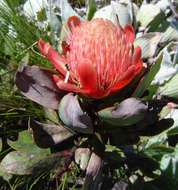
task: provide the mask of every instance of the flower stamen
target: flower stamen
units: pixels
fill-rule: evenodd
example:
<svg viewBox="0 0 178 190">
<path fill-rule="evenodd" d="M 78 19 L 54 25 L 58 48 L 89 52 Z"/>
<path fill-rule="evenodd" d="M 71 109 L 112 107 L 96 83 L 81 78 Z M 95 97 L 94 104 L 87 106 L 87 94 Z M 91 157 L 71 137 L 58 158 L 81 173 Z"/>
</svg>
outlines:
<svg viewBox="0 0 178 190">
<path fill-rule="evenodd" d="M 65 78 L 64 83 L 67 83 L 69 79 L 70 73 L 71 72 L 67 71 L 66 74 Z"/>
</svg>

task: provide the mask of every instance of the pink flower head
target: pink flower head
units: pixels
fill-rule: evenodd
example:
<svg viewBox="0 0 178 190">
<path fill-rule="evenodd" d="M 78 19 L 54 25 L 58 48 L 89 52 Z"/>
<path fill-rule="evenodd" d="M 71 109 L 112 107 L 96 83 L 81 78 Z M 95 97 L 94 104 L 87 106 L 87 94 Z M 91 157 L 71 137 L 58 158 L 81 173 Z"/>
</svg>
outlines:
<svg viewBox="0 0 178 190">
<path fill-rule="evenodd" d="M 53 78 L 58 88 L 67 91 L 79 93 L 85 96 L 98 99 L 112 94 L 120 90 L 131 82 L 135 77 L 139 75 L 143 67 L 143 62 L 141 58 L 141 48 L 137 47 L 133 50 L 133 43 L 135 38 L 133 26 L 128 25 L 123 28 L 115 25 L 110 21 L 106 19 L 94 19 L 91 21 L 80 21 L 78 17 L 73 16 L 69 18 L 68 23 L 71 32 L 68 36 L 67 41 L 62 43 L 63 51 L 61 55 L 51 47 L 50 44 L 45 42 L 41 39 L 39 40 L 38 45 L 41 52 L 54 66 L 59 73 L 59 75 L 54 75 Z"/>
</svg>

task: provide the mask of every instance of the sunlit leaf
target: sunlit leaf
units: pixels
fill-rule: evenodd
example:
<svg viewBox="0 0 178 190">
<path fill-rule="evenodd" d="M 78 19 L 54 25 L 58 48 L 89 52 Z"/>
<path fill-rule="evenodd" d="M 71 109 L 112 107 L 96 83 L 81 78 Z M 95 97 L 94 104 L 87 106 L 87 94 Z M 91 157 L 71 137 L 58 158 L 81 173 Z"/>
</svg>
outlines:
<svg viewBox="0 0 178 190">
<path fill-rule="evenodd" d="M 21 132 L 20 131 L 19 136 L 17 141 L 14 141 L 8 140 L 9 147 L 10 146 L 14 149 L 19 151 L 28 152 L 39 153 L 42 157 L 50 153 L 49 149 L 42 149 L 37 146 L 34 141 L 32 137 L 32 134 L 31 134 L 26 130 Z"/>
<path fill-rule="evenodd" d="M 174 20 L 170 22 L 169 23 L 169 24 L 167 28 L 163 33 L 161 36 L 161 38 L 160 43 L 169 43 L 167 42 L 178 40 L 178 21 Z"/>
<path fill-rule="evenodd" d="M 141 26 L 146 27 L 158 17 L 161 13 L 161 11 L 159 7 L 153 4 L 142 4 L 142 5 L 139 10 L 137 14 L 137 22 L 141 24 Z"/>
<path fill-rule="evenodd" d="M 160 134 L 150 138 L 149 139 L 146 144 L 145 147 L 145 149 L 152 146 L 165 144 L 167 139 L 167 134 L 165 133 L 161 133 L 163 134 Z"/>
<path fill-rule="evenodd" d="M 60 166 L 62 170 L 63 167 L 64 168 L 66 163 L 70 161 L 71 155 L 72 155 L 70 151 L 61 152 L 57 154 L 51 155 L 42 155 L 39 153 L 30 152 L 12 151 L 5 156 L 1 162 L 0 167 L 0 171 L 1 171 L 7 174 L 24 175 L 34 174 L 42 172 L 49 172 L 50 170 Z"/>
<path fill-rule="evenodd" d="M 168 130 L 167 134 L 169 135 L 173 135 L 177 133 L 178 123 L 178 109 L 172 109 L 170 113 L 165 117 L 168 118 L 172 118 L 174 121 L 174 123 L 171 129 Z"/>
<path fill-rule="evenodd" d="M 156 33 L 147 33 L 143 35 L 140 37 L 136 38 L 135 43 L 134 41 L 134 45 L 135 47 L 140 46 L 142 50 L 142 58 L 150 58 L 156 55 L 156 53 L 158 46 L 159 43 L 161 38 L 161 34 L 158 32 L 154 32 Z"/>
<path fill-rule="evenodd" d="M 178 154 L 176 151 L 175 153 L 169 154 L 165 154 L 162 158 L 160 163 L 160 167 L 163 172 L 164 170 L 164 172 L 168 177 L 172 178 L 173 181 L 174 179 L 177 184 L 178 180 L 177 181 L 178 174 Z"/>
<path fill-rule="evenodd" d="M 160 161 L 162 157 L 166 154 L 172 153 L 174 152 L 174 148 L 165 146 L 166 145 L 153 145 L 146 149 L 144 149 L 143 153 L 147 155 L 147 156 L 152 158 L 158 161 Z"/>
<path fill-rule="evenodd" d="M 68 0 L 58 0 L 57 2 L 56 0 L 56 5 L 57 3 L 61 11 L 61 17 L 63 22 L 69 20 L 67 19 L 71 16 L 75 16 L 74 15 L 79 17 L 80 19 L 80 17 L 74 10 L 69 3 Z"/>
<path fill-rule="evenodd" d="M 178 65 L 174 63 L 171 57 L 171 52 L 168 51 L 168 47 L 166 47 L 163 51 L 163 59 L 161 65 L 161 66 L 153 81 L 152 80 L 152 84 L 157 85 L 162 85 L 173 77 L 178 71 Z"/>
<path fill-rule="evenodd" d="M 31 174 L 33 169 L 33 165 L 37 164 L 43 157 L 41 155 L 29 152 L 27 152 L 13 151 L 6 155 L 3 160 L 2 160 L 0 165 L 0 169 L 6 172 L 7 173 L 12 174 L 23 175 L 27 175 Z"/>
<path fill-rule="evenodd" d="M 151 66 L 150 70 L 144 77 L 138 86 L 133 95 L 135 97 L 141 97 L 145 91 L 150 85 L 152 81 L 156 75 L 160 68 L 163 56 L 163 53 L 161 53 L 158 57 L 155 63 Z"/>
<path fill-rule="evenodd" d="M 128 24 L 132 24 L 133 20 L 132 9 L 133 8 L 131 3 L 126 3 L 121 2 L 117 3 L 118 2 L 111 1 L 111 5 L 109 5 L 100 9 L 95 13 L 94 18 L 103 18 L 111 20 L 113 23 L 117 25 L 118 23 L 117 17 L 118 17 L 120 25 L 123 27 Z"/>
<path fill-rule="evenodd" d="M 170 6 L 170 1 L 168 0 L 159 0 L 158 2 L 157 0 L 156 6 L 158 6 L 162 11 L 166 11 L 166 8 L 167 10 Z"/>
<path fill-rule="evenodd" d="M 96 11 L 96 4 L 95 0 L 88 0 L 87 14 L 87 19 L 90 20 L 91 20 L 94 15 Z"/>
<path fill-rule="evenodd" d="M 158 94 L 166 96 L 176 98 L 178 98 L 178 84 L 177 86 L 178 80 L 178 75 L 177 73 L 174 77 L 163 86 L 159 88 L 157 94 Z"/>
<path fill-rule="evenodd" d="M 42 11 L 45 7 L 46 5 L 47 7 L 47 0 L 40 0 L 36 1 L 32 0 L 27 0 L 24 5 L 23 8 L 23 10 L 26 16 L 27 15 L 28 17 L 32 17 L 33 19 L 33 17 L 37 19 L 38 15 L 38 13 Z"/>
</svg>

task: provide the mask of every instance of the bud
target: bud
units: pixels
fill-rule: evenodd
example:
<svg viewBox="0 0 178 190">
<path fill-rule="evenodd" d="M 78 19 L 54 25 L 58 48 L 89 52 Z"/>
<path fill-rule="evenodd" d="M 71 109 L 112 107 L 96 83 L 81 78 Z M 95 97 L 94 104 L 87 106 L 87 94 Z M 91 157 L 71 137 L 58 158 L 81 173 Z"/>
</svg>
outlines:
<svg viewBox="0 0 178 190">
<path fill-rule="evenodd" d="M 88 148 L 78 148 L 75 152 L 75 162 L 80 165 L 81 170 L 85 170 L 87 167 L 91 154 L 90 149 Z"/>
</svg>

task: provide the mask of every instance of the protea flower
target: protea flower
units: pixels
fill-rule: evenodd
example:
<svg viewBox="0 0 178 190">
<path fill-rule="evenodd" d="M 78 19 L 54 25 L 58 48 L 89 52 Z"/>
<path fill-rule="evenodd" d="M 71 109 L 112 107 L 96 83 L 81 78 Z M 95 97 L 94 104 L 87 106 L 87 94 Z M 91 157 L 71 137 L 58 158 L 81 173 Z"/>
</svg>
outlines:
<svg viewBox="0 0 178 190">
<path fill-rule="evenodd" d="M 71 32 L 67 38 L 67 41 L 62 43 L 63 51 L 61 55 L 51 47 L 50 44 L 45 42 L 41 39 L 39 40 L 38 45 L 41 52 L 55 67 L 59 73 L 59 75 L 54 75 L 53 78 L 58 88 L 67 91 L 79 93 L 85 96 L 99 99 L 112 94 L 118 91 L 130 83 L 135 77 L 139 75 L 143 67 L 143 62 L 141 58 L 141 47 L 136 47 L 133 51 L 133 43 L 135 38 L 133 26 L 128 25 L 123 28 L 118 24 L 117 26 L 107 19 L 94 19 L 91 21 L 80 21 L 78 17 L 73 16 L 69 18 L 68 23 Z"/>
</svg>

